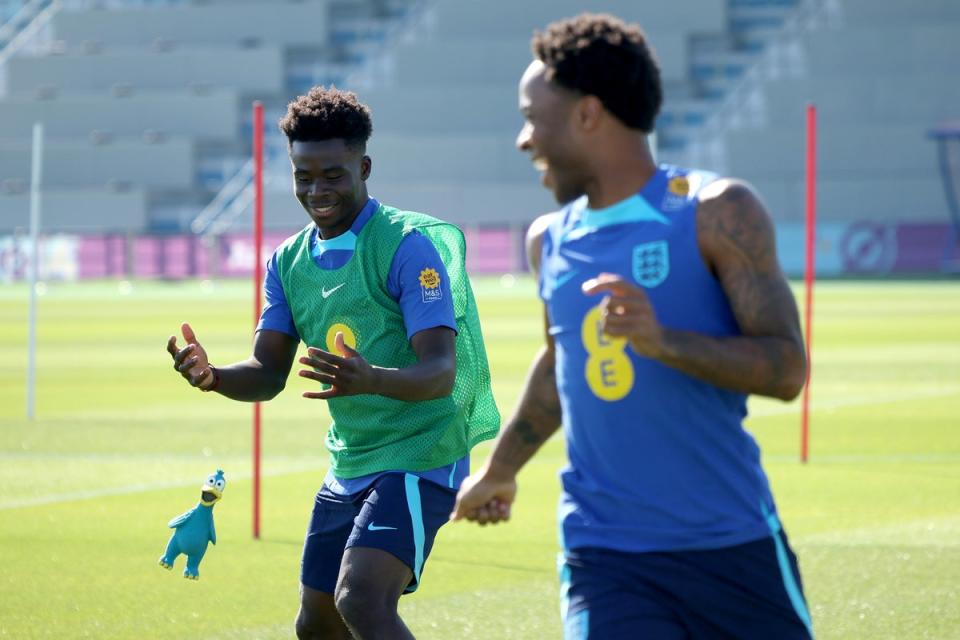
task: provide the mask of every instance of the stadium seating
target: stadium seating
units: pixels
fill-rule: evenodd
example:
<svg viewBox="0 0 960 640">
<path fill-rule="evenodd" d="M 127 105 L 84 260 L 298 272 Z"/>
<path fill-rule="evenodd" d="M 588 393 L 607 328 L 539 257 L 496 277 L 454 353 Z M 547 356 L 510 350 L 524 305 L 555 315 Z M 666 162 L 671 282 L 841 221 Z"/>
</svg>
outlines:
<svg viewBox="0 0 960 640">
<path fill-rule="evenodd" d="M 173 231 L 187 223 L 250 153 L 249 111 L 253 98 L 264 100 L 275 114 L 290 99 L 288 60 L 300 57 L 323 59 L 350 50 L 331 43 L 328 0 L 275 1 L 257 0 L 163 0 L 63 0 L 51 9 L 52 19 L 38 34 L 38 43 L 0 57 L 0 148 L 5 152 L 0 164 L 0 233 L 25 226 L 28 212 L 22 189 L 30 169 L 30 136 L 34 121 L 45 123 L 44 191 L 53 195 L 44 202 L 70 197 L 74 212 L 92 212 L 87 220 L 99 220 L 109 227 L 104 211 L 113 211 L 120 227 L 142 231 Z M 105 188 L 108 195 L 118 189 L 141 194 L 129 216 L 118 211 L 113 200 L 99 193 Z M 45 217 L 45 228 L 56 232 L 57 216 Z"/>
<path fill-rule="evenodd" d="M 960 94 L 954 67 L 960 55 L 960 5 L 951 0 L 681 0 L 665 3 L 624 0 L 443 0 L 368 2 L 361 0 L 65 0 L 53 16 L 46 45 L 8 59 L 0 75 L 0 233 L 25 224 L 23 189 L 29 170 L 29 139 L 32 122 L 43 120 L 48 141 L 45 189 L 73 194 L 75 208 L 85 211 L 102 206 L 107 193 L 143 194 L 141 213 L 125 217 L 156 230 L 183 227 L 248 158 L 251 135 L 250 104 L 256 98 L 266 103 L 270 175 L 266 228 L 278 230 L 297 228 L 306 219 L 293 197 L 284 144 L 274 125 L 290 99 L 313 84 L 334 82 L 356 90 L 374 113 L 372 194 L 385 201 L 471 224 L 521 225 L 556 205 L 514 143 L 522 121 L 516 106 L 517 79 L 530 58 L 529 35 L 552 20 L 584 11 L 608 11 L 642 24 L 660 58 L 667 99 L 657 125 L 661 160 L 697 165 L 704 142 L 720 142 L 711 168 L 755 182 L 779 220 L 798 220 L 802 205 L 803 108 L 810 99 L 818 104 L 821 128 L 821 209 L 836 219 L 942 219 L 944 207 L 934 147 L 923 135 L 933 122 L 955 116 Z M 754 108 L 734 126 L 709 119 L 756 60 L 778 50 L 788 63 L 751 85 Z M 817 6 L 828 16 L 798 33 L 782 27 L 791 14 Z M 236 229 L 249 226 L 248 215 L 236 219 Z"/>
<path fill-rule="evenodd" d="M 55 139 L 45 146 L 43 177 L 46 183 L 72 189 L 94 186 L 106 187 L 125 184 L 164 188 L 178 188 L 185 184 L 190 184 L 194 177 L 195 150 L 193 141 L 186 137 L 163 138 L 153 141 L 130 137 L 111 138 L 102 133 L 87 139 Z M 24 182 L 29 181 L 31 164 L 29 144 L 25 142 L 0 143 L 0 176 Z"/>
<path fill-rule="evenodd" d="M 802 219 L 804 166 L 804 110 L 811 101 L 818 109 L 818 204 L 822 218 L 836 222 L 848 222 L 864 219 L 887 222 L 946 222 L 946 209 L 935 149 L 926 133 L 935 122 L 958 117 L 960 86 L 956 81 L 956 61 L 960 56 L 960 40 L 957 36 L 960 5 L 946 0 L 917 3 L 906 0 L 845 0 L 835 3 L 819 2 L 824 12 L 811 28 L 788 34 L 783 43 L 788 56 L 786 64 L 768 69 L 750 89 L 757 109 L 734 126 L 719 131 L 706 129 L 701 132 L 704 137 L 717 136 L 721 171 L 751 180 L 764 196 L 774 215 L 780 220 Z"/>
<path fill-rule="evenodd" d="M 490 222 L 522 222 L 554 205 L 524 158 L 512 148 L 521 121 L 516 108 L 516 82 L 529 57 L 529 35 L 553 19 L 585 10 L 608 11 L 642 22 L 659 51 L 666 81 L 682 85 L 687 74 L 688 39 L 695 33 L 719 33 L 725 29 L 725 0 L 679 0 L 669 6 L 620 0 L 586 3 L 576 0 L 540 0 L 467 3 L 451 0 L 424 1 L 418 28 L 379 60 L 390 71 L 374 79 L 350 72 L 366 66 L 386 37 L 380 15 L 402 14 L 409 2 L 366 3 L 360 0 L 202 1 L 65 0 L 49 22 L 50 42 L 38 52 L 11 57 L 4 70 L 4 96 L 0 103 L 0 135 L 12 157 L 0 166 L 20 184 L 27 178 L 30 127 L 37 119 L 45 121 L 50 168 L 45 175 L 46 190 L 115 187 L 146 190 L 150 207 L 146 228 L 168 229 L 190 218 L 183 212 L 201 206 L 241 163 L 252 135 L 248 106 L 255 97 L 266 102 L 270 149 L 280 149 L 274 123 L 293 93 L 319 82 L 353 83 L 374 111 L 376 133 L 370 147 L 376 167 L 370 190 L 382 199 L 464 220 L 487 216 Z M 303 214 L 290 195 L 289 169 L 281 157 L 268 163 L 274 168 L 267 228 L 290 228 L 303 222 Z M 27 212 L 23 208 L 0 225 L 22 225 Z M 517 196 L 507 202 L 498 197 L 507 192 Z"/>
<path fill-rule="evenodd" d="M 530 58 L 529 42 L 533 31 L 558 18 L 585 11 L 606 11 L 641 22 L 656 47 L 667 83 L 683 83 L 688 75 L 688 41 L 696 32 L 720 33 L 725 29 L 726 7 L 722 0 L 683 0 L 673 3 L 641 3 L 625 0 L 587 3 L 571 0 L 493 0 L 482 3 L 440 0 L 430 3 L 421 29 L 390 52 L 391 83 L 362 91 L 374 114 L 375 133 L 370 147 L 375 169 L 370 182 L 371 192 L 384 200 L 472 224 L 525 224 L 537 215 L 557 207 L 550 194 L 540 186 L 527 158 L 513 147 L 522 122 L 517 106 L 517 83 Z"/>
<path fill-rule="evenodd" d="M 148 226 L 148 204 L 146 191 L 142 189 L 121 190 L 88 187 L 77 189 L 60 189 L 44 191 L 42 199 L 42 223 L 46 233 L 140 233 Z M 4 212 L 0 220 L 4 229 L 25 229 L 28 224 L 28 214 L 30 207 L 29 194 L 25 192 L 7 193 L 0 189 L 0 211 Z"/>
<path fill-rule="evenodd" d="M 98 42 L 105 46 L 142 46 L 154 44 L 210 46 L 301 46 L 314 47 L 323 42 L 327 29 L 327 0 L 279 0 L 275 2 L 260 0 L 255 2 L 184 4 L 164 7 L 107 9 L 57 12 L 52 25 L 56 38 L 70 48 L 80 47 L 87 42 Z"/>
<path fill-rule="evenodd" d="M 116 135 L 139 135 L 146 131 L 156 131 L 171 135 L 181 134 L 204 138 L 234 138 L 239 127 L 238 92 L 233 89 L 220 89 L 197 91 L 183 89 L 178 91 L 134 90 L 129 93 L 83 92 L 56 94 L 46 98 L 12 96 L 0 102 L 0 138 L 28 140 L 33 123 L 38 120 L 44 123 L 46 133 L 52 138 L 85 136 L 96 130 L 108 131 Z"/>
<path fill-rule="evenodd" d="M 253 49 L 235 47 L 180 47 L 156 50 L 130 47 L 125 45 L 106 49 L 96 49 L 90 52 L 15 58 L 7 63 L 7 95 L 31 95 L 46 89 L 61 92 L 105 91 L 170 90 L 193 88 L 201 91 L 207 88 L 228 88 L 248 93 L 265 94 L 278 93 L 284 90 L 285 69 L 282 49 L 276 46 L 265 46 Z"/>
</svg>

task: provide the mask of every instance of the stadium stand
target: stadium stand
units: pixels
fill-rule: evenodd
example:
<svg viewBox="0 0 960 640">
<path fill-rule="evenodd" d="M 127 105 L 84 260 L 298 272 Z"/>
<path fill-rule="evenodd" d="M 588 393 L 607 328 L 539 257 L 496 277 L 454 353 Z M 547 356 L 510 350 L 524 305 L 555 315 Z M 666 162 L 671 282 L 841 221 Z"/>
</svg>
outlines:
<svg viewBox="0 0 960 640">
<path fill-rule="evenodd" d="M 362 91 L 374 112 L 375 132 L 370 145 L 375 164 L 371 187 L 381 199 L 432 212 L 464 225 L 500 223 L 521 226 L 538 214 L 556 206 L 548 193 L 543 190 L 528 160 L 514 150 L 514 141 L 522 122 L 517 109 L 516 84 L 530 57 L 529 42 L 532 32 L 555 18 L 587 10 L 607 11 L 642 23 L 660 53 L 668 88 L 688 85 L 688 41 L 697 34 L 724 32 L 727 6 L 720 0 L 682 0 L 670 4 L 623 1 L 589 2 L 562 0 L 497 1 L 484 3 L 466 3 L 453 0 L 430 2 L 413 35 L 386 53 L 392 73 L 389 81 Z M 691 90 L 681 89 L 675 92 L 689 95 Z"/>
<path fill-rule="evenodd" d="M 0 116 L 0 137 L 12 157 L 2 165 L 9 179 L 25 180 L 29 166 L 29 131 L 34 120 L 44 120 L 49 147 L 47 157 L 67 153 L 46 175 L 45 190 L 76 190 L 76 206 L 85 209 L 85 195 L 116 183 L 146 190 L 149 210 L 145 231 L 170 232 L 185 229 L 203 205 L 243 166 L 251 132 L 249 104 L 256 97 L 266 103 L 273 178 L 267 200 L 268 228 L 288 229 L 302 223 L 302 216 L 289 196 L 285 152 L 272 127 L 288 99 L 314 84 L 332 82 L 358 89 L 374 109 L 376 130 L 371 151 L 377 162 L 372 187 L 378 196 L 468 223 L 486 215 L 491 223 L 520 223 L 551 204 L 522 157 L 511 150 L 519 121 L 515 106 L 516 78 L 527 60 L 529 35 L 551 19 L 585 9 L 608 10 L 645 23 L 664 60 L 664 75 L 673 87 L 686 83 L 690 35 L 724 31 L 726 6 L 722 0 L 680 0 L 675 6 L 640 8 L 632 1 L 581 3 L 574 0 L 470 3 L 452 1 L 412 2 L 217 0 L 64 0 L 58 3 L 33 1 L 37 13 L 49 16 L 30 44 L 5 58 Z M 383 46 L 391 24 L 405 24 L 407 37 L 387 50 Z M 138 156 L 152 152 L 144 137 L 167 140 L 155 163 Z M 91 150 L 88 165 L 70 176 L 69 166 L 85 148 Z M 7 217 L 6 227 L 25 224 L 26 210 Z M 135 220 L 116 211 L 97 214 L 120 220 Z M 175 146 L 181 155 L 177 163 L 168 162 Z M 509 203 L 496 198 L 503 193 L 517 194 Z"/>
<path fill-rule="evenodd" d="M 88 219 L 87 231 L 100 230 L 103 221 L 116 220 L 103 228 L 133 232 L 180 233 L 250 156 L 250 103 L 258 98 L 268 105 L 271 129 L 287 101 L 308 85 L 343 80 L 349 70 L 361 67 L 370 50 L 370 39 L 383 38 L 384 26 L 403 14 L 407 1 L 321 0 L 193 0 L 33 0 L 3 7 L 8 23 L 0 31 L 0 147 L 5 152 L 0 165 L 0 232 L 25 227 L 28 209 L 22 195 L 24 181 L 29 179 L 32 123 L 43 121 L 46 140 L 44 191 L 72 201 L 75 211 L 97 211 L 74 219 L 69 228 L 78 229 L 78 219 Z M 118 189 L 141 192 L 137 215 L 127 215 L 126 200 L 109 197 Z M 59 231 L 55 217 L 44 217 L 45 230 Z"/>
<path fill-rule="evenodd" d="M 802 220 L 804 108 L 811 101 L 817 105 L 819 123 L 819 207 L 823 218 L 837 223 L 863 219 L 891 223 L 898 221 L 946 221 L 946 210 L 934 147 L 926 138 L 927 129 L 938 121 L 956 117 L 960 88 L 956 81 L 956 61 L 960 55 L 960 39 L 956 38 L 960 4 L 946 0 L 917 3 L 906 0 L 834 0 L 805 3 L 808 13 L 784 31 L 753 74 L 725 100 L 716 117 L 698 131 L 697 138 L 680 160 L 710 166 L 721 172 L 746 177 L 759 188 L 778 220 Z"/>
<path fill-rule="evenodd" d="M 659 159 L 745 177 L 758 187 L 779 223 L 797 223 L 803 208 L 803 108 L 814 99 L 820 114 L 820 206 L 823 219 L 851 223 L 859 220 L 933 222 L 947 220 L 935 149 L 925 134 L 935 122 L 956 117 L 960 94 L 954 67 L 960 52 L 960 5 L 951 0 L 681 0 L 665 3 L 615 0 L 231 0 L 0 0 L 0 91 L 0 234 L 26 226 L 30 126 L 42 119 L 47 137 L 45 192 L 74 204 L 69 228 L 128 232 L 186 233 L 199 216 L 206 230 L 241 232 L 249 228 L 251 101 L 259 99 L 266 105 L 267 163 L 266 226 L 276 233 L 295 229 L 306 221 L 291 195 L 285 143 L 274 127 L 289 100 L 314 84 L 335 84 L 357 91 L 374 111 L 372 194 L 383 200 L 438 215 L 468 227 L 494 225 L 519 230 L 536 215 L 555 206 L 526 159 L 512 148 L 522 121 L 516 109 L 516 82 L 529 57 L 529 35 L 551 20 L 585 10 L 611 12 L 643 25 L 662 60 L 666 101 L 656 126 Z M 55 215 L 45 219 L 45 228 L 58 231 Z"/>
</svg>

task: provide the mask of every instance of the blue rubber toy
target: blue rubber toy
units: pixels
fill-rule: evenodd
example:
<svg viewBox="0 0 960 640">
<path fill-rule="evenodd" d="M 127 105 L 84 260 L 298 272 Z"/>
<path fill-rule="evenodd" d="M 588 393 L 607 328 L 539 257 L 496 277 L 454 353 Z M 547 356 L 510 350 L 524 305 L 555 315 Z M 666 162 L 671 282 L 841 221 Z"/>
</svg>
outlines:
<svg viewBox="0 0 960 640">
<path fill-rule="evenodd" d="M 215 473 L 210 475 L 203 486 L 200 502 L 193 508 L 171 520 L 167 525 L 175 530 L 168 543 L 164 554 L 159 560 L 159 565 L 171 571 L 175 560 L 181 554 L 187 555 L 187 561 L 183 576 L 196 581 L 199 577 L 199 565 L 207 550 L 208 542 L 216 543 L 216 536 L 213 518 L 213 507 L 221 498 L 226 484 L 223 471 L 218 469 Z"/>
</svg>

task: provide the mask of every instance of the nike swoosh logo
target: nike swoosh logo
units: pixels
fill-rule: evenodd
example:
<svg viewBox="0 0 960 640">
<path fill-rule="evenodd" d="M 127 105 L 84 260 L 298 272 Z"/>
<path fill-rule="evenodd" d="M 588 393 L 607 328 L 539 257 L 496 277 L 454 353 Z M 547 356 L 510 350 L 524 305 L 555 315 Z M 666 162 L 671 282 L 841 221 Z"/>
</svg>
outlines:
<svg viewBox="0 0 960 640">
<path fill-rule="evenodd" d="M 383 526 L 378 526 L 371 522 L 367 528 L 369 531 L 390 530 L 397 530 L 397 527 Z"/>
<path fill-rule="evenodd" d="M 322 290 L 321 294 L 324 299 L 328 298 L 334 292 L 346 284 L 345 282 L 344 282 L 329 290 L 324 287 Z"/>
<path fill-rule="evenodd" d="M 558 289 L 569 281 L 579 273 L 579 269 L 573 269 L 554 279 L 554 289 Z"/>
</svg>

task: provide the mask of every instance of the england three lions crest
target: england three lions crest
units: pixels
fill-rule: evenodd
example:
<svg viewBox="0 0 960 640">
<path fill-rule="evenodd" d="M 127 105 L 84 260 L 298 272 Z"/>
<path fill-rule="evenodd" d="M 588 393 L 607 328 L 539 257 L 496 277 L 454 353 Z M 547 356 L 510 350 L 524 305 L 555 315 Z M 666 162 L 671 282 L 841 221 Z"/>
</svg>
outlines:
<svg viewBox="0 0 960 640">
<path fill-rule="evenodd" d="M 634 280 L 640 285 L 649 288 L 656 287 L 668 277 L 670 269 L 669 256 L 669 244 L 665 241 L 656 241 L 637 245 L 633 249 L 632 263 Z"/>
</svg>

